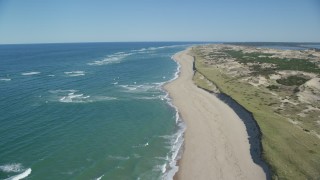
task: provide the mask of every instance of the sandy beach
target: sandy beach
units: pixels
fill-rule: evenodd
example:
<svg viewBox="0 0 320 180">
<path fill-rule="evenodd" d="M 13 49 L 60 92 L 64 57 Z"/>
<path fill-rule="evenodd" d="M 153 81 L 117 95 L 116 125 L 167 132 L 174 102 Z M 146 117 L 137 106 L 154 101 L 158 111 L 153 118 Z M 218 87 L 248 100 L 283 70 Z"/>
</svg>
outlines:
<svg viewBox="0 0 320 180">
<path fill-rule="evenodd" d="M 181 115 L 187 126 L 185 134 L 185 140 L 182 158 L 179 162 L 179 170 L 174 179 L 188 180 L 192 180 L 196 179 L 200 180 L 217 179 L 253 179 L 255 180 L 266 179 L 266 176 L 261 167 L 254 163 L 250 154 L 250 147 L 246 130 L 243 122 L 232 109 L 213 95 L 197 87 L 192 81 L 193 73 L 193 57 L 188 54 L 188 49 L 176 54 L 173 59 L 181 65 L 179 77 L 175 80 L 164 87 L 169 92 L 170 96 L 173 100 L 173 104 L 177 107 Z"/>
</svg>

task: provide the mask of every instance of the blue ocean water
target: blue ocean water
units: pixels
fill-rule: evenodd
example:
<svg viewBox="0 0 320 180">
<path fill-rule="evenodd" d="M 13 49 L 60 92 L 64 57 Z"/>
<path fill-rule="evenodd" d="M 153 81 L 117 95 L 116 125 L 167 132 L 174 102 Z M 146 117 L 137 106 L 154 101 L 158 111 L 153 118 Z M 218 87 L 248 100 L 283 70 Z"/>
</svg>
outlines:
<svg viewBox="0 0 320 180">
<path fill-rule="evenodd" d="M 18 45 L 0 45 L 0 179 L 20 179 L 24 177 L 30 179 L 170 179 L 177 170 L 175 161 L 182 143 L 182 134 L 184 127 L 174 107 L 170 106 L 170 100 L 166 92 L 162 90 L 161 86 L 175 77 L 177 70 L 177 64 L 170 58 L 173 54 L 188 47 L 191 43 L 86 43 Z"/>
<path fill-rule="evenodd" d="M 313 44 L 308 44 L 302 45 L 303 47 L 310 48 L 320 49 L 320 43 L 315 43 Z"/>
</svg>

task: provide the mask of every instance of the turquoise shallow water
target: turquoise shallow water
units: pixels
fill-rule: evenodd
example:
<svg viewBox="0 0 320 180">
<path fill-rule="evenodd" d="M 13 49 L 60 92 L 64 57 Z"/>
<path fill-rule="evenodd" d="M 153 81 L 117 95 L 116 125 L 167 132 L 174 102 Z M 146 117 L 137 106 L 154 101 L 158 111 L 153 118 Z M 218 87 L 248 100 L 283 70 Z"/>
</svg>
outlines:
<svg viewBox="0 0 320 180">
<path fill-rule="evenodd" d="M 0 45 L 0 174 L 0 179 L 19 179 L 23 177 L 31 179 L 170 179 L 176 170 L 175 161 L 177 151 L 181 145 L 184 126 L 178 118 L 176 110 L 172 107 L 166 93 L 161 88 L 162 84 L 175 77 L 177 70 L 177 64 L 170 59 L 173 54 L 188 47 L 191 43 L 84 43 L 80 44 L 48 44 L 26 45 Z"/>
</svg>

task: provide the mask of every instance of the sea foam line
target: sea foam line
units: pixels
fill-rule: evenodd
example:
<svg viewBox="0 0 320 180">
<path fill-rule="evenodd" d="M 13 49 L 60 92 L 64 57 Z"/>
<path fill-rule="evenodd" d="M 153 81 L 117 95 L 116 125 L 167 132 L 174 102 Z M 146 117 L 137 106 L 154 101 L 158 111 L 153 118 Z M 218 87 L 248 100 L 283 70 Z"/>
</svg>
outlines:
<svg viewBox="0 0 320 180">
<path fill-rule="evenodd" d="M 175 116 L 176 123 L 178 127 L 178 131 L 173 135 L 171 143 L 171 153 L 170 157 L 166 156 L 169 162 L 161 166 L 161 170 L 163 174 L 162 179 L 172 180 L 174 176 L 178 171 L 179 167 L 178 168 L 177 161 L 182 157 L 180 156 L 184 140 L 184 136 L 183 136 L 186 129 L 186 126 L 184 122 L 180 117 L 180 115 L 177 107 L 173 104 L 168 92 L 163 88 L 165 84 L 169 83 L 175 80 L 179 77 L 180 73 L 181 65 L 175 60 L 173 56 L 170 58 L 172 59 L 176 62 L 177 66 L 177 68 L 174 77 L 170 80 L 162 85 L 162 89 L 165 93 L 166 91 L 166 96 L 164 98 L 168 104 L 170 106 L 174 109 L 176 113 Z"/>
<path fill-rule="evenodd" d="M 15 176 L 10 177 L 4 180 L 19 180 L 25 178 L 30 175 L 32 170 L 30 169 L 32 168 L 29 168 L 22 173 Z"/>
<path fill-rule="evenodd" d="M 132 50 L 128 52 L 117 52 L 107 56 L 101 60 L 97 60 L 92 62 L 87 63 L 88 65 L 95 66 L 107 65 L 108 64 L 119 63 L 124 59 L 127 57 L 135 54 L 146 53 L 157 50 L 167 48 L 171 48 L 189 46 L 187 45 L 170 45 L 172 46 L 168 46 L 152 47 L 144 48 L 136 50 Z"/>
<path fill-rule="evenodd" d="M 157 84 L 141 84 L 139 85 L 118 85 L 118 87 L 120 87 L 126 91 L 127 92 L 137 93 L 148 92 L 156 91 L 159 85 Z"/>
<path fill-rule="evenodd" d="M 96 179 L 97 180 L 101 180 L 104 175 L 101 176 Z"/>
<path fill-rule="evenodd" d="M 188 44 L 184 44 L 182 45 L 175 45 L 165 46 L 153 47 L 143 48 L 136 50 L 131 50 L 131 52 L 143 53 L 157 50 L 161 49 L 170 48 L 180 47 L 189 46 Z"/>
<path fill-rule="evenodd" d="M 49 92 L 53 95 L 52 97 L 53 101 L 56 101 L 64 103 L 87 103 L 103 101 L 117 100 L 117 98 L 116 97 L 102 96 L 94 96 L 86 95 L 82 93 L 80 93 L 78 92 L 80 91 L 71 89 L 72 90 L 64 90 L 58 89 L 60 90 L 50 90 Z"/>
<path fill-rule="evenodd" d="M 0 81 L 11 81 L 11 79 L 9 78 L 0 78 Z"/>
<path fill-rule="evenodd" d="M 97 60 L 86 64 L 93 66 L 98 66 L 110 64 L 115 63 L 119 63 L 125 58 L 129 56 L 135 54 L 133 53 L 126 53 L 122 52 L 118 52 L 107 56 L 103 59 L 101 60 Z"/>
<path fill-rule="evenodd" d="M 126 157 L 122 156 L 115 156 L 109 155 L 108 158 L 114 160 L 123 161 L 131 159 L 130 158 L 129 156 L 124 156 Z"/>
<path fill-rule="evenodd" d="M 17 175 L 10 177 L 4 180 L 18 180 L 22 179 L 26 177 L 30 174 L 31 174 L 31 168 L 29 168 L 25 170 L 22 165 L 21 163 L 11 163 L 13 164 L 9 164 L 1 165 L 0 167 L 0 171 L 7 173 L 20 173 Z M 20 172 L 23 172 L 21 173 Z"/>
<path fill-rule="evenodd" d="M 23 168 L 21 164 L 22 163 L 13 163 L 11 164 L 1 165 L 0 167 L 0 171 L 7 172 L 7 173 L 10 172 L 21 172 Z"/>
<path fill-rule="evenodd" d="M 23 72 L 25 73 L 21 73 L 21 75 L 28 76 L 40 74 L 42 72 Z"/>
<path fill-rule="evenodd" d="M 70 72 L 65 72 L 63 73 L 71 77 L 82 76 L 86 75 L 85 74 L 85 72 L 83 71 L 68 71 Z"/>
</svg>

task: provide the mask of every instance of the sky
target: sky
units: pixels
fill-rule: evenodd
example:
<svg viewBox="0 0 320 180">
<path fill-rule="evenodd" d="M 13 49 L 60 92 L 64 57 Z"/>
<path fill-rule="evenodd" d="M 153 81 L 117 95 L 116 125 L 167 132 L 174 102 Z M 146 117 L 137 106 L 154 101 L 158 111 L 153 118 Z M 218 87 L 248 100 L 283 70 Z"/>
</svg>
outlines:
<svg viewBox="0 0 320 180">
<path fill-rule="evenodd" d="M 320 0 L 203 0 L 0 0 L 0 44 L 39 43 L 84 42 L 130 42 L 153 41 L 193 41 L 256 42 L 260 41 L 267 42 L 320 42 Z"/>
</svg>

